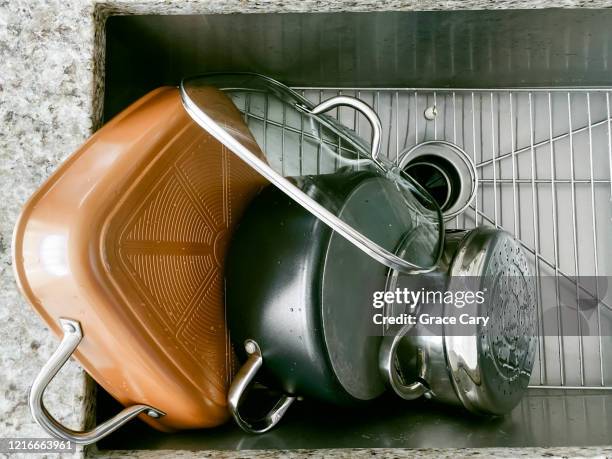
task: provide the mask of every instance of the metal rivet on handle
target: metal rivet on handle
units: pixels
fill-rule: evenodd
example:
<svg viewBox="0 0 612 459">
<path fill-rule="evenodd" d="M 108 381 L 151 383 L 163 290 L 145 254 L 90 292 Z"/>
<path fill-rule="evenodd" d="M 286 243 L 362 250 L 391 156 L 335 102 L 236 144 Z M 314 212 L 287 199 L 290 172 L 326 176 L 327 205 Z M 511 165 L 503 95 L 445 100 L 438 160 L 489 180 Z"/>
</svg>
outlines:
<svg viewBox="0 0 612 459">
<path fill-rule="evenodd" d="M 256 352 L 257 350 L 257 345 L 251 340 L 247 340 L 245 343 L 245 349 L 248 354 L 252 354 Z"/>
</svg>

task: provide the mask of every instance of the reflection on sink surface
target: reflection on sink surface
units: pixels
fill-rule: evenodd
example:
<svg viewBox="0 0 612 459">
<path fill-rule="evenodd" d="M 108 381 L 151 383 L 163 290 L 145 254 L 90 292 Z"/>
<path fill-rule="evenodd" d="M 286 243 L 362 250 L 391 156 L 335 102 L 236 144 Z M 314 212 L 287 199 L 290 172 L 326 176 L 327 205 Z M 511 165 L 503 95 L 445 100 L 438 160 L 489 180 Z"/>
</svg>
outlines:
<svg viewBox="0 0 612 459">
<path fill-rule="evenodd" d="M 368 448 L 543 447 L 606 445 L 612 437 L 612 393 L 604 391 L 571 391 L 532 389 L 529 394 L 507 417 L 495 418 L 473 416 L 458 408 L 448 408 L 429 402 L 403 402 L 391 397 L 380 399 L 375 405 L 346 409 L 304 401 L 293 407 L 278 428 L 262 435 L 248 435 L 231 423 L 221 428 L 168 434 L 157 432 L 140 422 L 129 424 L 98 444 L 98 449 L 180 449 L 195 450 Z M 114 402 L 105 399 L 98 404 L 105 411 L 99 414 L 100 420 L 117 408 Z"/>
</svg>

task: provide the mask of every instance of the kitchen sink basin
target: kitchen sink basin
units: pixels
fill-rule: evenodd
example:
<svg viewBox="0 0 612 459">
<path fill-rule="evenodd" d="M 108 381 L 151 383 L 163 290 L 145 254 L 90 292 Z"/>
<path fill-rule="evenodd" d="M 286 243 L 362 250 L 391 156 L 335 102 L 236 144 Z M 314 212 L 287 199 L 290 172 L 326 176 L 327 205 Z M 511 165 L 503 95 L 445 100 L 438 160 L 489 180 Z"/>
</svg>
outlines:
<svg viewBox="0 0 612 459">
<path fill-rule="evenodd" d="M 166 435 L 133 425 L 98 443 L 100 449 L 193 449 L 387 447 L 585 446 L 609 443 L 612 432 L 612 301 L 606 287 L 612 271 L 612 125 L 611 105 L 612 91 L 612 10 L 487 11 L 153 16 L 110 16 L 106 26 L 104 117 L 106 121 L 134 100 L 160 85 L 177 85 L 183 76 L 212 72 L 241 71 L 265 74 L 295 88 L 315 103 L 339 94 L 358 96 L 377 110 L 383 125 L 382 152 L 399 163 L 404 153 L 424 141 L 445 141 L 459 146 L 475 163 L 478 176 L 477 198 L 462 212 L 446 222 L 449 229 L 490 225 L 505 229 L 520 241 L 538 278 L 538 326 L 540 337 L 529 396 L 507 417 L 492 421 L 422 402 L 385 408 L 368 406 L 338 414 L 336 408 L 303 402 L 278 430 L 254 439 L 230 425 L 217 431 Z M 349 109 L 341 108 L 334 115 L 367 139 L 370 126 Z M 98 417 L 104 418 L 112 404 L 100 389 Z M 296 172 L 316 172 L 318 161 L 304 161 Z"/>
</svg>

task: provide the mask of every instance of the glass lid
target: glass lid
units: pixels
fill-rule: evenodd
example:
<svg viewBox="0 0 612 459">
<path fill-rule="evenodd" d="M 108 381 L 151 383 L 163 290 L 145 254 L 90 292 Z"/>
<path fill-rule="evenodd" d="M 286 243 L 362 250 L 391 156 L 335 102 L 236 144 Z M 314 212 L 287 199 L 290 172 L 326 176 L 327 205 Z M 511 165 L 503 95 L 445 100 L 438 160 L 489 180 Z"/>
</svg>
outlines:
<svg viewBox="0 0 612 459">
<path fill-rule="evenodd" d="M 426 272 L 434 269 L 441 253 L 443 238 L 443 223 L 441 211 L 432 197 L 395 164 L 379 154 L 381 125 L 377 114 L 361 100 L 347 96 L 332 97 L 316 106 L 296 92 L 272 79 L 256 74 L 233 73 L 206 75 L 182 80 L 181 95 L 187 112 L 198 124 L 296 202 L 363 251 L 390 268 L 405 272 Z M 340 106 L 349 106 L 363 114 L 371 124 L 372 137 L 369 143 L 333 118 L 322 113 Z M 399 250 L 407 234 L 412 234 L 417 227 L 421 236 L 412 251 Z"/>
</svg>

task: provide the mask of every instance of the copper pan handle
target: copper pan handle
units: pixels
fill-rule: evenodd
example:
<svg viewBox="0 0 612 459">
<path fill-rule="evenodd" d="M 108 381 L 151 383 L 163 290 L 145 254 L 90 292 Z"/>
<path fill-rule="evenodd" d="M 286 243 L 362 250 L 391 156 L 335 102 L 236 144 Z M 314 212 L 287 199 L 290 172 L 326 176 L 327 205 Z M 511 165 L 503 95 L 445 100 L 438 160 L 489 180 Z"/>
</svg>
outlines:
<svg viewBox="0 0 612 459">
<path fill-rule="evenodd" d="M 274 427 L 282 418 L 289 407 L 297 398 L 283 394 L 270 411 L 263 417 L 259 419 L 249 420 L 244 418 L 239 411 L 239 405 L 249 386 L 254 379 L 257 373 L 263 364 L 263 359 L 259 345 L 254 340 L 245 340 L 245 349 L 249 356 L 246 362 L 240 369 L 238 373 L 233 380 L 229 390 L 228 399 L 229 408 L 237 424 L 245 431 L 251 433 L 265 433 Z"/>
<path fill-rule="evenodd" d="M 44 405 L 43 396 L 48 385 L 76 349 L 83 336 L 82 330 L 79 321 L 63 318 L 59 320 L 64 334 L 59 346 L 41 370 L 33 382 L 29 395 L 29 405 L 32 415 L 37 423 L 48 433 L 57 438 L 70 441 L 77 444 L 86 445 L 93 443 L 103 438 L 143 412 L 153 418 L 158 418 L 166 414 L 148 405 L 134 405 L 126 408 L 113 417 L 89 431 L 76 431 L 63 426 L 60 422 L 53 418 Z"/>
</svg>

